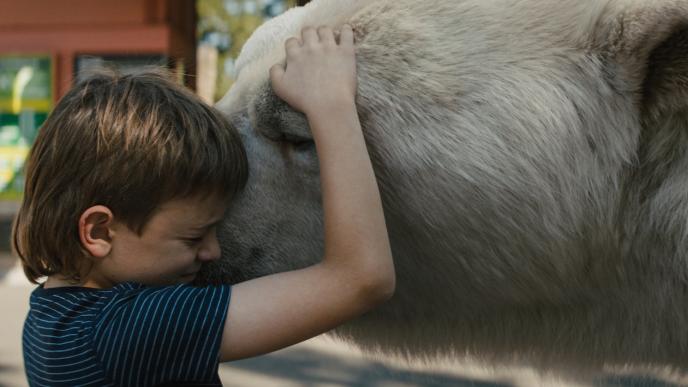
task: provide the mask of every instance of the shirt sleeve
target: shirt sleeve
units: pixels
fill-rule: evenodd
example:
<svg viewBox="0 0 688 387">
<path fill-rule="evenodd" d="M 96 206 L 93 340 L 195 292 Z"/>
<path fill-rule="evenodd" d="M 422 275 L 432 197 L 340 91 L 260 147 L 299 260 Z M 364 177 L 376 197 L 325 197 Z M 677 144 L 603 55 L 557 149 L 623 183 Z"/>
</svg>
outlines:
<svg viewBox="0 0 688 387">
<path fill-rule="evenodd" d="M 216 381 L 221 339 L 231 292 L 231 286 L 192 287 L 187 284 L 167 287 L 146 287 L 124 292 L 115 297 L 103 308 L 94 330 L 94 343 L 97 355 L 115 382 L 128 386 L 147 386 L 170 382 L 207 382 Z"/>
</svg>

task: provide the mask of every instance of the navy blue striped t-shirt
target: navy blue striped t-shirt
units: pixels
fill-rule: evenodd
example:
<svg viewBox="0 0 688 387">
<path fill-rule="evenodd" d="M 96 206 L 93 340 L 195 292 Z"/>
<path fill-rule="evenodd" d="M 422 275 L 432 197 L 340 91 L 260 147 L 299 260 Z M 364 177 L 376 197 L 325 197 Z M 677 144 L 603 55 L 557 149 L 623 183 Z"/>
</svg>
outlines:
<svg viewBox="0 0 688 387">
<path fill-rule="evenodd" d="M 149 287 L 128 281 L 109 289 L 95 289 L 80 287 L 64 287 L 44 289 L 42 285 L 33 291 L 30 298 L 30 309 L 23 328 L 23 354 L 27 378 L 31 386 L 140 386 L 175 385 L 220 386 L 218 368 L 220 343 L 231 291 L 230 286 L 193 287 L 188 285 Z"/>
</svg>

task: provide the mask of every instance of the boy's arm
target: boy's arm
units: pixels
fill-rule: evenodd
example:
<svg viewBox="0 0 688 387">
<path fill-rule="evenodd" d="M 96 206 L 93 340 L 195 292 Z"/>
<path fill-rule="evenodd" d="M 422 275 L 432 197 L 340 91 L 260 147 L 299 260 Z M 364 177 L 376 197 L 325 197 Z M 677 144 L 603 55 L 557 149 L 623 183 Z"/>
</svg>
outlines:
<svg viewBox="0 0 688 387">
<path fill-rule="evenodd" d="M 294 107 L 307 115 L 319 157 L 325 222 L 325 250 L 323 262 L 304 269 L 271 275 L 235 285 L 223 333 L 220 358 L 225 361 L 254 356 L 289 346 L 327 331 L 367 311 L 392 296 L 395 284 L 393 263 L 378 189 L 361 130 L 355 105 L 356 82 L 353 34 L 349 26 L 344 26 L 338 44 L 330 28 L 304 29 L 301 41 L 293 38 L 286 43 L 288 69 L 277 66 L 270 70 L 274 91 Z"/>
</svg>

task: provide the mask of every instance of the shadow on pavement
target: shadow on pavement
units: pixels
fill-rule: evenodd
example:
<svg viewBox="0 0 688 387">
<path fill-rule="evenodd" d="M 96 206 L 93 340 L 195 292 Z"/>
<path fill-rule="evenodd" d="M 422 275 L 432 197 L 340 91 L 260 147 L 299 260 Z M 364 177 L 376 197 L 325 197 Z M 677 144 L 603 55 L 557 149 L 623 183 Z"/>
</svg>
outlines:
<svg viewBox="0 0 688 387">
<path fill-rule="evenodd" d="M 646 376 L 610 376 L 594 383 L 594 387 L 680 387 L 676 384 L 670 383 Z"/>
<path fill-rule="evenodd" d="M 275 353 L 255 358 L 237 361 L 222 365 L 223 368 L 235 369 L 268 376 L 288 382 L 309 386 L 325 385 L 332 386 L 417 386 L 440 387 L 444 386 L 461 387 L 467 386 L 476 387 L 510 387 L 511 384 L 488 382 L 468 379 L 454 375 L 422 372 L 397 369 L 373 361 L 355 362 L 339 357 L 308 349 L 295 349 L 286 353 Z"/>
<path fill-rule="evenodd" d="M 512 387 L 512 383 L 501 381 L 487 381 L 468 378 L 451 374 L 399 369 L 372 360 L 358 361 L 321 352 L 316 350 L 299 348 L 270 354 L 254 358 L 227 363 L 220 366 L 226 370 L 235 370 L 265 376 L 282 381 L 285 385 L 322 386 L 380 387 L 385 386 L 403 387 L 407 386 L 440 387 Z M 650 376 L 636 375 L 610 375 L 596 380 L 591 386 L 596 387 L 678 387 L 679 385 L 659 380 Z M 229 380 L 224 380 L 229 386 L 233 383 Z"/>
<path fill-rule="evenodd" d="M 15 265 L 18 259 L 10 255 L 10 253 L 2 250 L 0 250 L 0 282 Z"/>
<path fill-rule="evenodd" d="M 10 387 L 10 385 L 5 383 L 5 382 L 9 377 L 6 375 L 10 374 L 14 374 L 20 371 L 19 370 L 18 368 L 14 366 L 9 366 L 4 364 L 0 364 L 0 387 Z"/>
</svg>

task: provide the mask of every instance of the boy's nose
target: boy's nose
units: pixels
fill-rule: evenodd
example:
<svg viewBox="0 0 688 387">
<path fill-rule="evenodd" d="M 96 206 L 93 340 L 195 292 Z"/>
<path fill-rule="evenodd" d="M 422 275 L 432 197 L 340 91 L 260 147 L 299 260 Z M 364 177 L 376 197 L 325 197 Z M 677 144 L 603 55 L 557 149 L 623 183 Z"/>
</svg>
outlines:
<svg viewBox="0 0 688 387">
<path fill-rule="evenodd" d="M 221 255 L 220 245 L 215 233 L 210 233 L 212 234 L 208 236 L 199 250 L 197 256 L 198 260 L 203 261 L 211 261 L 219 259 Z"/>
</svg>

